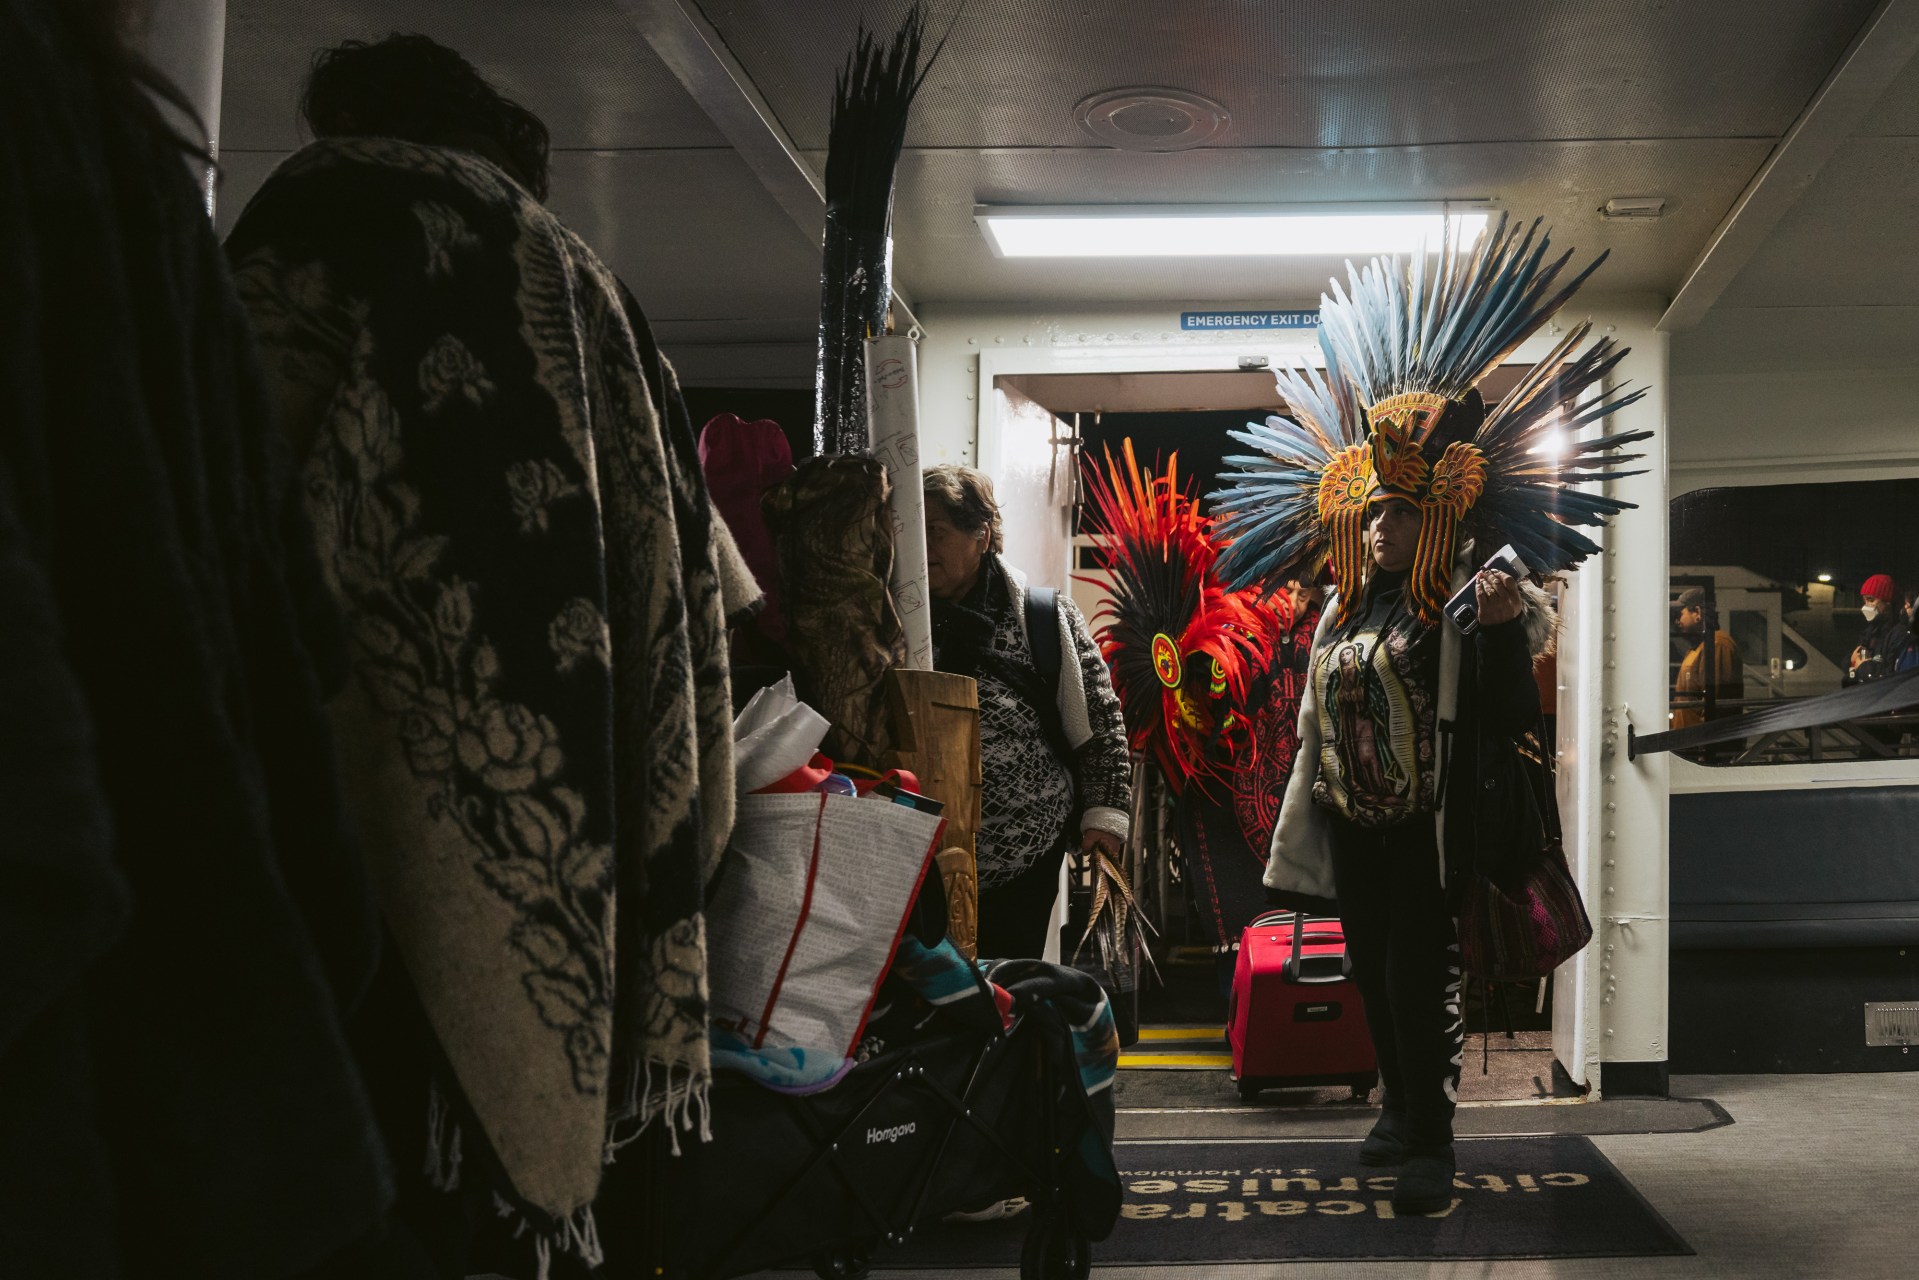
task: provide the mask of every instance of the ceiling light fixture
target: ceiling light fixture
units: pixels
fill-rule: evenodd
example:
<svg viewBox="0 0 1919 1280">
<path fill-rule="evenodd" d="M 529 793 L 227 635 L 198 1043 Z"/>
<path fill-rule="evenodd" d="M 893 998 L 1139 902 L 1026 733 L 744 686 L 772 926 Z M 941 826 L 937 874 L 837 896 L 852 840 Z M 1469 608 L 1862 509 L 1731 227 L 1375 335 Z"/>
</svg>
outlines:
<svg viewBox="0 0 1919 1280">
<path fill-rule="evenodd" d="M 1817 580 L 1821 583 L 1832 583 L 1832 574 L 1822 572 L 1817 575 Z"/>
<path fill-rule="evenodd" d="M 976 206 L 975 219 L 997 257 L 1190 257 L 1345 256 L 1439 251 L 1448 220 L 1460 244 L 1470 244 L 1489 220 L 1488 201 L 1452 202 L 1414 205 L 1381 203 L 1340 206 L 1224 205 L 1110 206 Z"/>
<path fill-rule="evenodd" d="M 1666 201 L 1664 197 L 1616 197 L 1606 201 L 1601 210 L 1602 217 L 1608 220 L 1653 220 L 1661 217 L 1665 214 Z"/>
</svg>

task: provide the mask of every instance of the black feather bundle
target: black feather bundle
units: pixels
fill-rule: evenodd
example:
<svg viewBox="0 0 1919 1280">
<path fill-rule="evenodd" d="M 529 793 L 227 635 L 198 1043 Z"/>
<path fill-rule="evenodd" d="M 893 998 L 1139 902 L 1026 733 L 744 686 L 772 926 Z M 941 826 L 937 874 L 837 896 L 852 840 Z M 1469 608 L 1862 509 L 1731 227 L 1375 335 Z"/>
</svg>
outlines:
<svg viewBox="0 0 1919 1280">
<path fill-rule="evenodd" d="M 926 14 L 915 2 L 885 49 L 861 21 L 852 51 L 837 76 L 825 176 L 826 204 L 816 376 L 815 451 L 820 455 L 864 453 L 869 444 L 865 402 L 865 341 L 882 332 L 891 294 L 891 227 L 895 178 L 913 101 L 944 41 L 921 63 Z"/>
</svg>

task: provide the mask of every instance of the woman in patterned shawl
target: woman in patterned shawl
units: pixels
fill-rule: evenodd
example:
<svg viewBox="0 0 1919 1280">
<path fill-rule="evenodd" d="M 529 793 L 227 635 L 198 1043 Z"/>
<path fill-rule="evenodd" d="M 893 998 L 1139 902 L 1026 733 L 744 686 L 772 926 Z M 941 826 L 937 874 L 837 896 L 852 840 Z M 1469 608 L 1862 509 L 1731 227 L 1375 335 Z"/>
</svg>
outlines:
<svg viewBox="0 0 1919 1280">
<path fill-rule="evenodd" d="M 934 599 L 933 631 L 937 669 L 975 677 L 979 684 L 983 789 L 977 863 L 980 889 L 978 955 L 993 958 L 1041 958 L 1065 850 L 1103 851 L 1116 858 L 1128 835 L 1132 769 L 1124 724 L 1107 668 L 1081 614 L 1068 598 L 1057 596 L 1059 677 L 1049 689 L 1034 652 L 1047 638 L 1029 635 L 1025 577 L 1005 561 L 999 512 L 989 477 L 971 468 L 946 464 L 925 472 L 929 587 Z"/>
<path fill-rule="evenodd" d="M 678 1129 L 703 1122 L 708 1071 L 703 891 L 732 825 L 731 717 L 724 620 L 749 578 L 711 510 L 679 390 L 630 295 L 591 251 L 545 208 L 547 132 L 534 115 L 499 95 L 457 54 L 417 35 L 331 49 L 318 60 L 302 107 L 318 141 L 283 164 L 248 205 L 227 244 L 238 287 L 257 331 L 330 588 L 350 624 L 354 680 L 332 708 L 353 803 L 399 963 L 383 975 L 425 1014 L 431 1062 L 368 1063 L 376 1088 L 392 1081 L 395 1150 L 440 1186 L 502 1195 L 539 1229 L 539 1250 L 570 1249 L 591 1264 L 599 1253 L 591 1206 L 611 1149 L 657 1118 Z M 406 1037 L 390 1032 L 365 1038 L 384 1060 Z"/>
</svg>

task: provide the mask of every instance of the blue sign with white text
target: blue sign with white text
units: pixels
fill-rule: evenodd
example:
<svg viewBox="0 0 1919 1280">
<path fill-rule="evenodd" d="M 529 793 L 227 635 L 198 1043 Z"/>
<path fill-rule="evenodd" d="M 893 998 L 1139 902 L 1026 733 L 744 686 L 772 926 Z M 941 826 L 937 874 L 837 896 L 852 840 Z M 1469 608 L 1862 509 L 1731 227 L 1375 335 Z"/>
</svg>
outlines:
<svg viewBox="0 0 1919 1280">
<path fill-rule="evenodd" d="M 1243 310 L 1181 312 L 1180 325 L 1182 330 L 1267 330 L 1312 329 L 1317 327 L 1318 313 L 1317 309 L 1261 311 Z"/>
</svg>

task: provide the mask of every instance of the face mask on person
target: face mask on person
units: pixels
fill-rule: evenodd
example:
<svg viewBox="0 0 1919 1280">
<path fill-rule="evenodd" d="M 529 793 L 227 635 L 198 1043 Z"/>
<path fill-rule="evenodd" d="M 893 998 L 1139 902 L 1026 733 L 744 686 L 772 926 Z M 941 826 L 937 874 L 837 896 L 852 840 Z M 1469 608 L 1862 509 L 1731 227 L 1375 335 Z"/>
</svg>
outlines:
<svg viewBox="0 0 1919 1280">
<path fill-rule="evenodd" d="M 1868 601 L 1862 605 L 1860 610 L 1865 619 L 1869 622 L 1876 620 L 1880 613 L 1880 607 L 1876 602 Z"/>
</svg>

